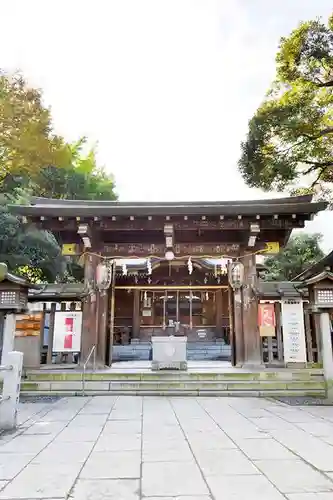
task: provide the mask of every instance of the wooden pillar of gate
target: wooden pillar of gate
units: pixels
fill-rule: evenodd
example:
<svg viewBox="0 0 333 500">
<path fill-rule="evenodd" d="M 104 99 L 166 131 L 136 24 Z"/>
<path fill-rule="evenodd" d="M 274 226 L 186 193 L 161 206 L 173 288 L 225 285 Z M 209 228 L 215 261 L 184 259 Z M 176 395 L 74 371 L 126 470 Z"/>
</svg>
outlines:
<svg viewBox="0 0 333 500">
<path fill-rule="evenodd" d="M 138 289 L 134 289 L 133 294 L 133 308 L 132 329 L 132 338 L 135 339 L 139 339 L 140 335 L 140 290 Z"/>
<path fill-rule="evenodd" d="M 114 261 L 112 265 L 112 274 L 110 287 L 109 300 L 110 300 L 109 305 L 109 340 L 108 344 L 107 363 L 110 367 L 112 364 L 112 358 L 114 338 L 114 330 L 115 308 L 115 291 L 116 269 L 116 262 Z"/>
<path fill-rule="evenodd" d="M 262 363 L 261 341 L 259 333 L 258 322 L 258 299 L 255 291 L 257 287 L 256 258 L 255 254 L 249 254 L 244 256 L 243 260 L 244 268 L 243 304 L 243 309 L 242 313 L 243 317 L 244 347 L 244 365 L 261 365 Z"/>
<path fill-rule="evenodd" d="M 306 339 L 307 357 L 307 361 L 312 364 L 314 360 L 313 356 L 312 337 L 310 318 L 310 313 L 307 305 L 304 309 L 304 315 L 305 335 Z"/>
<path fill-rule="evenodd" d="M 281 309 L 281 303 L 277 301 L 274 305 L 275 312 L 276 326 L 276 333 L 277 349 L 277 353 L 278 361 L 282 363 L 283 363 L 284 358 L 283 345 L 282 324 Z"/>
<path fill-rule="evenodd" d="M 96 322 L 97 326 L 97 351 L 96 351 L 98 363 L 104 366 L 105 364 L 105 357 L 107 341 L 108 311 L 108 290 L 103 290 L 97 294 L 97 301 L 96 308 L 97 318 Z"/>
<path fill-rule="evenodd" d="M 216 309 L 215 307 L 216 315 L 216 321 L 215 319 L 216 327 L 216 338 L 221 338 L 223 335 L 223 326 L 222 322 L 223 310 L 223 298 L 222 289 L 218 289 L 216 292 L 215 297 L 215 301 Z"/>
<path fill-rule="evenodd" d="M 228 298 L 229 320 L 229 332 L 230 332 L 229 336 L 230 340 L 231 356 L 231 363 L 234 367 L 236 364 L 236 355 L 235 332 L 235 325 L 234 302 L 234 293 L 232 288 L 229 284 L 228 289 Z"/>
<path fill-rule="evenodd" d="M 245 353 L 244 352 L 244 342 L 243 319 L 243 293 L 242 289 L 237 289 L 232 292 L 233 296 L 233 342 L 232 346 L 233 352 L 233 364 L 237 366 L 243 365 Z"/>
<path fill-rule="evenodd" d="M 47 364 L 52 364 L 53 343 L 54 334 L 55 320 L 56 307 L 56 303 L 51 303 L 50 315 L 49 326 L 48 345 L 47 358 Z"/>
<path fill-rule="evenodd" d="M 98 340 L 98 305 L 97 303 L 98 299 L 95 285 L 96 269 L 100 259 L 98 255 L 85 254 L 84 271 L 84 277 L 85 287 L 87 294 L 84 299 L 83 306 L 82 336 L 81 341 L 81 347 L 80 362 L 81 364 L 85 362 L 94 344 L 96 344 Z"/>
<path fill-rule="evenodd" d="M 321 332 L 320 319 L 320 314 L 316 313 L 313 313 L 313 320 L 315 332 L 316 345 L 317 349 L 317 363 L 321 363 L 323 362 L 322 349 Z"/>
</svg>

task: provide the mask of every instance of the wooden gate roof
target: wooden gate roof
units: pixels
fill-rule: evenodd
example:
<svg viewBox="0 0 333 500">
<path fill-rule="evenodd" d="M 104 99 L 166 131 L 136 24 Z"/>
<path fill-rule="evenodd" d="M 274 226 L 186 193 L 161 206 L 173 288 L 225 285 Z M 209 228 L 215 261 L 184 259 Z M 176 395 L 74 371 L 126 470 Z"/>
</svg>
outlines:
<svg viewBox="0 0 333 500">
<path fill-rule="evenodd" d="M 56 217 L 61 216 L 78 216 L 83 217 L 102 216 L 143 216 L 158 215 L 163 216 L 192 215 L 220 215 L 235 216 L 242 215 L 247 216 L 283 214 L 301 214 L 306 216 L 310 219 L 312 215 L 326 208 L 327 204 L 323 202 L 312 202 L 312 195 L 256 200 L 217 201 L 169 202 L 131 202 L 109 201 L 64 200 L 34 197 L 29 205 L 12 205 L 11 210 L 15 213 L 31 217 L 40 216 Z"/>
</svg>

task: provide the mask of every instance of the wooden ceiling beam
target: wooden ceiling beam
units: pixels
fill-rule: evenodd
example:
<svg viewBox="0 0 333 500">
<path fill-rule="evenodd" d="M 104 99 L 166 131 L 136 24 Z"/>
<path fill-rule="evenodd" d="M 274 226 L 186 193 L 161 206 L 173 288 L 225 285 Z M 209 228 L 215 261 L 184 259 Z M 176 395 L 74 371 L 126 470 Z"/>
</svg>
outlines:
<svg viewBox="0 0 333 500">
<path fill-rule="evenodd" d="M 163 231 L 166 224 L 165 220 L 159 217 L 145 218 L 136 218 L 132 219 L 128 217 L 124 218 L 115 217 L 105 218 L 98 218 L 94 217 L 88 218 L 62 217 L 43 217 L 30 219 L 32 222 L 43 228 L 56 231 L 62 231 L 75 230 L 78 223 L 87 224 L 95 229 L 103 232 L 114 231 Z M 183 231 L 187 230 L 191 231 L 201 230 L 210 231 L 219 230 L 224 231 L 228 230 L 233 231 L 237 231 L 250 230 L 251 224 L 259 222 L 256 216 L 252 217 L 242 217 L 241 218 L 235 217 L 225 217 L 221 219 L 218 217 L 206 217 L 206 219 L 190 217 L 186 220 L 177 218 L 171 221 L 175 231 L 179 230 Z M 299 216 L 295 218 L 291 216 L 281 216 L 277 218 L 274 216 L 266 217 L 260 216 L 260 226 L 264 230 L 288 230 L 296 228 L 303 228 L 305 224 L 305 216 Z"/>
</svg>

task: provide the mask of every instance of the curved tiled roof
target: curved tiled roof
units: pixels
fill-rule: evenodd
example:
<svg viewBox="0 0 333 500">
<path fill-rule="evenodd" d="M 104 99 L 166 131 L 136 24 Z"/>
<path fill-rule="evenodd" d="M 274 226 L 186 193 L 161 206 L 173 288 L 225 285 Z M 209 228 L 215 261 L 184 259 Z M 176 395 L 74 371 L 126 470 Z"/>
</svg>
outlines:
<svg viewBox="0 0 333 500">
<path fill-rule="evenodd" d="M 69 205 L 112 206 L 129 206 L 133 207 L 140 206 L 148 207 L 161 206 L 194 206 L 198 205 L 203 206 L 239 205 L 276 204 L 305 203 L 310 203 L 312 200 L 312 194 L 292 197 L 276 198 L 253 200 L 216 201 L 188 201 L 162 202 L 158 201 L 146 202 L 139 201 L 127 202 L 108 200 L 80 200 L 60 199 L 37 197 L 32 197 L 31 205 Z"/>
<path fill-rule="evenodd" d="M 54 199 L 34 198 L 30 205 L 12 205 L 11 210 L 15 213 L 30 216 L 84 216 L 88 217 L 121 215 L 126 216 L 173 215 L 240 215 L 253 215 L 260 214 L 264 215 L 281 214 L 303 214 L 312 215 L 326 208 L 327 203 L 323 202 L 312 203 L 312 195 L 294 197 L 256 200 L 216 201 L 170 202 L 131 202 L 109 201 L 63 200 Z"/>
<path fill-rule="evenodd" d="M 29 299 L 34 301 L 51 300 L 79 299 L 87 293 L 83 283 L 79 283 L 75 284 L 45 284 L 42 289 L 38 291 L 34 290 L 29 290 Z M 259 280 L 258 287 L 258 292 L 261 299 L 265 298 L 270 299 L 277 299 L 281 297 L 289 298 L 302 296 L 303 295 L 307 295 L 307 290 L 301 290 L 302 283 L 294 282 L 267 282 Z"/>
</svg>

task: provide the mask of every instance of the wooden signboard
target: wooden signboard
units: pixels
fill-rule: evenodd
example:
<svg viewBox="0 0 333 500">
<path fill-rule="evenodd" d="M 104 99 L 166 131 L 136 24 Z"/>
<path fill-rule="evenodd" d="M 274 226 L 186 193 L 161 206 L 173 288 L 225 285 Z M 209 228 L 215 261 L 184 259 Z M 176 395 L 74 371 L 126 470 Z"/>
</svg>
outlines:
<svg viewBox="0 0 333 500">
<path fill-rule="evenodd" d="M 19 315 L 16 316 L 16 326 L 15 337 L 36 337 L 40 335 L 43 318 L 43 314 L 38 312 L 34 313 Z"/>
<path fill-rule="evenodd" d="M 238 255 L 240 244 L 189 244 L 181 243 L 174 246 L 173 250 L 175 257 L 198 256 L 208 256 L 217 257 Z M 138 243 L 128 244 L 108 244 L 103 246 L 103 254 L 109 257 L 145 257 L 150 256 L 163 257 L 165 254 L 165 244 L 142 244 Z"/>
</svg>

